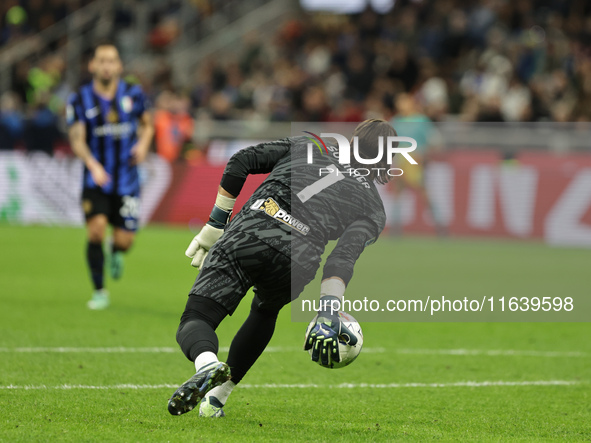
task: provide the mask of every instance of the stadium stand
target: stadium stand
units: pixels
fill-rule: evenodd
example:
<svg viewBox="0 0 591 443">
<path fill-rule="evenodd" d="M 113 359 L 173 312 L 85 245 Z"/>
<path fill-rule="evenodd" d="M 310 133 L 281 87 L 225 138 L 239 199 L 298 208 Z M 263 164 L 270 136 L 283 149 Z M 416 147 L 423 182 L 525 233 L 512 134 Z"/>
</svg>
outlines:
<svg viewBox="0 0 591 443">
<path fill-rule="evenodd" d="M 398 1 L 389 13 L 379 15 L 369 8 L 360 14 L 346 15 L 301 12 L 279 22 L 270 35 L 249 28 L 237 50 L 226 48 L 213 56 L 193 57 L 190 64 L 179 64 L 175 53 L 190 54 L 197 41 L 231 21 L 241 19 L 250 9 L 265 8 L 273 2 L 257 1 L 242 9 L 237 3 L 206 0 L 156 2 L 129 0 L 119 2 L 54 0 L 49 2 L 11 0 L 1 3 L 0 60 L 13 60 L 8 81 L 3 79 L 0 123 L 4 149 L 25 146 L 20 127 L 38 125 L 39 115 L 47 110 L 59 118 L 44 117 L 43 124 L 63 133 L 63 105 L 70 91 L 86 79 L 84 66 L 94 39 L 107 36 L 119 44 L 130 77 L 140 82 L 156 104 L 169 103 L 162 95 L 188 104 L 188 113 L 198 120 L 327 121 L 354 121 L 378 115 L 395 115 L 394 97 L 403 91 L 412 93 L 426 115 L 434 121 L 589 121 L 591 117 L 591 4 L 579 0 L 507 2 L 483 1 Z M 194 71 L 180 75 L 178 66 L 189 66 Z M 39 35 L 51 38 L 32 43 Z M 162 116 L 169 116 L 170 109 L 162 109 Z"/>
</svg>

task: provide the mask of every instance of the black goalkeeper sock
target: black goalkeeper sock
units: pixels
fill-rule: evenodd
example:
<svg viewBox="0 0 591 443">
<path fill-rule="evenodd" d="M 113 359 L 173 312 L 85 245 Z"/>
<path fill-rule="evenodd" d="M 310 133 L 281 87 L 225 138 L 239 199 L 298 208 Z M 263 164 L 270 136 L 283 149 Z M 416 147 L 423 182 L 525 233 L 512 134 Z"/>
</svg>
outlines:
<svg viewBox="0 0 591 443">
<path fill-rule="evenodd" d="M 96 243 L 88 242 L 87 247 L 87 262 L 90 270 L 91 276 L 95 289 L 98 290 L 103 289 L 104 285 L 103 271 L 104 267 L 104 255 L 103 248 L 101 243 Z"/>
<path fill-rule="evenodd" d="M 267 346 L 273 335 L 278 314 L 278 311 L 266 311 L 258 309 L 253 301 L 250 313 L 248 317 L 237 333 L 232 342 L 230 348 L 227 363 L 230 367 L 232 376 L 232 382 L 239 383 L 247 372 L 251 368 Z"/>
</svg>

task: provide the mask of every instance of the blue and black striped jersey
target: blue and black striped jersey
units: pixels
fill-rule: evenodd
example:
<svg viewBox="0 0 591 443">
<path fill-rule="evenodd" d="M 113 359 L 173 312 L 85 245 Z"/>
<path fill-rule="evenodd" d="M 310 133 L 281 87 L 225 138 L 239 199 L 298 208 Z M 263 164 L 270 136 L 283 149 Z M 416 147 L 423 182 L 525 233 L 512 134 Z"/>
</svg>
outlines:
<svg viewBox="0 0 591 443">
<path fill-rule="evenodd" d="M 79 121 L 84 123 L 86 127 L 86 140 L 93 156 L 100 162 L 111 177 L 111 181 L 102 188 L 103 192 L 111 194 L 138 196 L 140 188 L 139 177 L 137 166 L 131 164 L 131 151 L 137 140 L 137 132 L 139 119 L 148 108 L 147 99 L 139 85 L 132 85 L 120 79 L 114 99 L 110 100 L 106 99 L 94 91 L 92 83 L 82 86 L 79 91 L 70 97 L 66 110 L 66 118 L 68 125 Z M 82 187 L 91 189 L 97 187 L 93 180 L 89 171 L 85 168 Z"/>
</svg>

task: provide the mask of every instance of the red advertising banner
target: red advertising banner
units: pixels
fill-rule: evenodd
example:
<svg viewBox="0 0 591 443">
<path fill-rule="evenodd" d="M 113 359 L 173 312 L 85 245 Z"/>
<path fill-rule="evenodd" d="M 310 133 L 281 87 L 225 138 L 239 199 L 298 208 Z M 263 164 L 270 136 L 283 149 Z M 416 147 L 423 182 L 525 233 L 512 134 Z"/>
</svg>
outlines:
<svg viewBox="0 0 591 443">
<path fill-rule="evenodd" d="M 435 234 L 433 214 L 450 235 L 504 237 L 520 239 L 542 239 L 552 244 L 591 247 L 591 154 L 573 154 L 561 155 L 544 152 L 524 151 L 511 160 L 504 160 L 497 150 L 457 150 L 445 154 L 425 167 L 424 192 L 420 186 L 403 185 L 399 182 L 391 183 L 381 189 L 388 220 L 388 229 L 399 228 L 406 233 Z M 153 222 L 202 225 L 207 219 L 214 201 L 224 167 L 204 162 L 196 165 L 174 164 L 171 184 L 152 216 Z M 249 177 L 235 209 L 236 213 L 257 186 L 265 179 L 264 175 Z"/>
<path fill-rule="evenodd" d="M 224 166 L 213 166 L 204 162 L 196 165 L 174 164 L 172 170 L 173 180 L 167 191 L 153 215 L 151 221 L 163 223 L 201 225 L 207 222 L 216 197 L 220 181 L 224 170 Z M 266 177 L 266 175 L 253 175 L 249 177 L 236 203 L 234 211 L 236 214 L 250 196 Z"/>
<path fill-rule="evenodd" d="M 457 151 L 448 154 L 439 161 L 430 163 L 427 167 L 425 187 L 436 215 L 445 226 L 450 234 L 461 235 L 544 239 L 549 243 L 555 244 L 591 247 L 591 156 L 587 154 L 560 155 L 538 152 L 522 152 L 515 159 L 504 161 L 498 151 Z M 427 233 L 434 232 L 433 219 L 427 205 L 426 198 L 414 189 L 395 196 L 389 188 L 383 197 L 387 207 L 401 200 L 407 200 L 402 217 L 402 225 L 405 232 Z"/>
</svg>

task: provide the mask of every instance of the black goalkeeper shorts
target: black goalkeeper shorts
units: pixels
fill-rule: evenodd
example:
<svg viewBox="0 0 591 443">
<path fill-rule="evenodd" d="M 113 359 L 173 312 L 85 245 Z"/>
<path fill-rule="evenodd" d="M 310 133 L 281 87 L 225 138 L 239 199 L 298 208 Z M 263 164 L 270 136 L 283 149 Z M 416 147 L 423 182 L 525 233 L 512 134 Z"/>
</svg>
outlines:
<svg viewBox="0 0 591 443">
<path fill-rule="evenodd" d="M 211 299 L 225 307 L 231 316 L 249 289 L 253 287 L 255 295 L 254 301 L 260 309 L 279 311 L 282 307 L 298 297 L 305 287 L 314 278 L 315 273 L 305 269 L 257 238 L 245 232 L 227 231 L 209 251 L 203 266 L 189 294 L 197 295 Z"/>
</svg>

